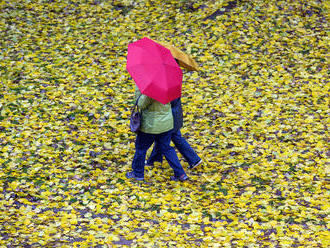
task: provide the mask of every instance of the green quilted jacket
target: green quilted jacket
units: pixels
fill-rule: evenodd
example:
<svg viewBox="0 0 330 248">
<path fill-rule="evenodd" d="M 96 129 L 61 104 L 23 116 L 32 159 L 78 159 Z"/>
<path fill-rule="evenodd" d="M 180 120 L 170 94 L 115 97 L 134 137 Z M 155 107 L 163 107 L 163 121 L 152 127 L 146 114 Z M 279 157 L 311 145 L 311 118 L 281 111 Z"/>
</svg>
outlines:
<svg viewBox="0 0 330 248">
<path fill-rule="evenodd" d="M 159 134 L 173 129 L 173 119 L 171 107 L 171 103 L 165 104 L 165 105 L 147 96 L 142 94 L 136 86 L 135 91 L 135 100 L 141 95 L 141 96 L 138 102 L 138 106 L 142 112 L 142 120 L 141 131 L 146 133 L 155 134 Z"/>
</svg>

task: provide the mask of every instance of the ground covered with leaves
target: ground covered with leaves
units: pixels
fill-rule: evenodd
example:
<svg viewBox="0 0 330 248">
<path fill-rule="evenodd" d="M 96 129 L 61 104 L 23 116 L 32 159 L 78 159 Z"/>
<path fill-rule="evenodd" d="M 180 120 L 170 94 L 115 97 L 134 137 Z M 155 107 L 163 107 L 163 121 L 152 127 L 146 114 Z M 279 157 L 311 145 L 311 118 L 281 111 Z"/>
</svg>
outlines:
<svg viewBox="0 0 330 248">
<path fill-rule="evenodd" d="M 174 0 L 150 1 L 55 0 L 43 1 L 0 1 L 0 169 L 0 247 L 281 247 L 329 247 L 329 107 L 328 60 L 329 39 L 327 35 L 329 2 L 316 0 L 187 1 Z M 125 68 L 128 43 L 145 37 L 170 42 L 193 56 L 200 66 L 199 72 L 184 72 L 183 94 L 184 126 L 182 133 L 204 161 L 203 166 L 191 171 L 180 155 L 181 161 L 191 180 L 183 183 L 169 181 L 172 171 L 166 162 L 146 168 L 146 183 L 125 180 L 125 174 L 130 168 L 134 152 L 135 135 L 128 130 L 130 110 L 134 102 L 134 84 Z"/>
</svg>

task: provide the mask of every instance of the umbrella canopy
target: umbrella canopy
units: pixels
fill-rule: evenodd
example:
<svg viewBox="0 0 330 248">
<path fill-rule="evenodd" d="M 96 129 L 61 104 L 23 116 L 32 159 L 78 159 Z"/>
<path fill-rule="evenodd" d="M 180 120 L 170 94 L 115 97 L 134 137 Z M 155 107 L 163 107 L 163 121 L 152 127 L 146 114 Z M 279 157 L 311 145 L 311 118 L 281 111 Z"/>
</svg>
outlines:
<svg viewBox="0 0 330 248">
<path fill-rule="evenodd" d="M 178 60 L 179 61 L 179 65 L 188 70 L 189 71 L 197 71 L 198 69 L 198 65 L 193 58 L 178 48 L 174 46 L 169 43 L 156 41 L 158 43 L 162 45 L 170 50 L 174 58 Z"/>
<path fill-rule="evenodd" d="M 168 49 L 150 39 L 145 37 L 128 45 L 127 63 L 126 68 L 132 77 L 142 94 L 144 94 L 164 104 L 165 104 L 181 96 L 182 82 L 182 71 L 176 62 L 171 53 Z"/>
</svg>

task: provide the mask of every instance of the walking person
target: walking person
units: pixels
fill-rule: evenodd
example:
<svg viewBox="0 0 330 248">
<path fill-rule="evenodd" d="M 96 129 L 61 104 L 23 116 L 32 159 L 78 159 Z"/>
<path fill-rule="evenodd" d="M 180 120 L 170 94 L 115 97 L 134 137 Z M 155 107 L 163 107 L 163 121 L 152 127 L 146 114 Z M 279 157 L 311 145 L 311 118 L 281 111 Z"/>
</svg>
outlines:
<svg viewBox="0 0 330 248">
<path fill-rule="evenodd" d="M 175 146 L 189 164 L 189 168 L 192 169 L 196 167 L 202 163 L 202 160 L 191 147 L 184 137 L 183 138 L 181 134 L 180 129 L 183 125 L 183 112 L 182 110 L 181 97 L 171 101 L 171 108 L 174 121 L 174 126 L 171 138 Z M 152 152 L 149 158 L 146 162 L 146 166 L 153 166 L 154 162 L 158 162 L 162 163 L 163 158 L 163 154 L 161 152 L 160 145 L 156 141 Z"/>
<path fill-rule="evenodd" d="M 132 164 L 132 171 L 126 173 L 126 177 L 138 180 L 144 180 L 144 171 L 146 152 L 154 142 L 158 144 L 158 150 L 163 154 L 174 171 L 174 175 L 170 179 L 182 181 L 189 180 L 176 154 L 174 147 L 170 146 L 174 125 L 172 111 L 170 102 L 181 97 L 182 83 L 183 74 L 181 69 L 175 58 L 170 50 L 158 43 L 144 36 L 144 38 L 129 44 L 128 48 L 126 68 L 136 84 L 136 94 L 137 104 L 142 113 L 142 121 L 140 129 L 137 134 L 135 145 L 135 153 Z"/>
<path fill-rule="evenodd" d="M 164 156 L 173 170 L 174 174 L 170 179 L 176 181 L 185 181 L 189 179 L 180 163 L 174 148 L 170 144 L 173 132 L 173 125 L 174 125 L 172 112 L 170 103 L 163 104 L 145 95 L 141 94 L 140 90 L 136 86 L 135 95 L 137 100 L 139 96 L 138 104 L 139 108 L 142 112 L 142 119 L 141 128 L 137 135 L 135 143 L 135 153 L 132 164 L 132 171 L 126 173 L 126 177 L 135 179 L 139 181 L 144 180 L 144 170 L 146 154 L 148 150 L 155 141 L 159 150 Z"/>
</svg>

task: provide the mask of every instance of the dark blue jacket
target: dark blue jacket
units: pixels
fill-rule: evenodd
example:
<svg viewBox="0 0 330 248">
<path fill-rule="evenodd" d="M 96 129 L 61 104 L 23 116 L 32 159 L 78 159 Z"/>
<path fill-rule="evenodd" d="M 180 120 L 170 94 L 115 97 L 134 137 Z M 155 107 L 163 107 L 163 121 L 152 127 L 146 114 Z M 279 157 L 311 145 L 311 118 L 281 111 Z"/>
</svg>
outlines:
<svg viewBox="0 0 330 248">
<path fill-rule="evenodd" d="M 173 130 L 176 131 L 182 127 L 183 125 L 183 114 L 181 102 L 181 98 L 174 99 L 176 100 L 171 101 L 171 106 L 174 123 L 174 125 Z"/>
</svg>

